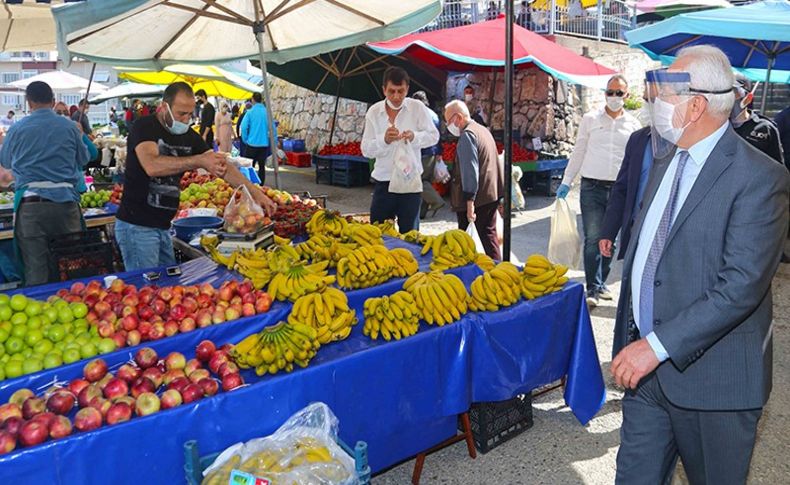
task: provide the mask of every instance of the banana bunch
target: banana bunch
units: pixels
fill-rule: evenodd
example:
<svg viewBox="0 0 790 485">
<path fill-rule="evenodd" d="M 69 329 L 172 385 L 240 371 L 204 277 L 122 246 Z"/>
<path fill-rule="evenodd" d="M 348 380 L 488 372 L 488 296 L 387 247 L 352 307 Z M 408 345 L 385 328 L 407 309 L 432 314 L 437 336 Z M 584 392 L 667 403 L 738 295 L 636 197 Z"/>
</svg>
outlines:
<svg viewBox="0 0 790 485">
<path fill-rule="evenodd" d="M 274 374 L 282 370 L 292 372 L 294 363 L 305 368 L 320 347 L 316 330 L 300 323 L 279 322 L 275 325 L 265 327 L 261 332 L 250 335 L 234 346 L 230 354 L 241 368 L 255 368 L 256 374 L 260 376 L 267 373 Z"/>
<path fill-rule="evenodd" d="M 337 281 L 341 288 L 364 288 L 373 286 L 383 283 L 391 278 L 395 264 L 394 260 L 385 246 L 381 245 L 363 246 L 350 252 L 337 263 Z"/>
<path fill-rule="evenodd" d="M 242 275 L 250 279 L 253 285 L 257 289 L 261 289 L 267 285 L 271 279 L 272 273 L 269 267 L 269 259 L 267 253 L 261 248 L 254 250 L 243 250 L 238 252 L 234 252 L 235 258 L 233 269 Z"/>
<path fill-rule="evenodd" d="M 394 261 L 393 276 L 400 278 L 410 276 L 418 271 L 418 262 L 412 253 L 408 250 L 404 248 L 396 248 L 389 251 L 390 255 Z"/>
<path fill-rule="evenodd" d="M 293 246 L 287 245 L 289 246 L 276 246 L 266 253 L 269 261 L 269 267 L 271 271 L 280 272 L 287 270 L 291 266 L 301 260 L 299 252 Z"/>
<path fill-rule="evenodd" d="M 418 230 L 414 229 L 404 234 L 399 234 L 399 238 L 409 243 L 418 244 L 423 236 L 419 232 Z"/>
<path fill-rule="evenodd" d="M 320 234 L 330 235 L 334 237 L 339 238 L 348 223 L 346 219 L 336 211 L 329 211 L 325 209 L 316 211 L 306 225 L 307 232 L 311 235 Z"/>
<path fill-rule="evenodd" d="M 375 341 L 380 334 L 387 341 L 393 339 L 398 340 L 416 334 L 419 328 L 420 311 L 417 307 L 415 299 L 409 292 L 399 291 L 391 295 L 375 298 L 368 298 L 364 304 L 364 312 L 365 322 L 362 333 Z"/>
<path fill-rule="evenodd" d="M 287 299 L 294 301 L 303 295 L 323 290 L 326 286 L 335 282 L 335 277 L 327 274 L 326 270 L 328 262 L 317 263 L 312 265 L 308 265 L 304 262 L 293 263 L 293 264 L 285 270 L 276 272 L 270 282 L 267 290 L 272 297 L 280 301 Z"/>
<path fill-rule="evenodd" d="M 273 237 L 274 244 L 280 246 L 287 246 L 291 245 L 291 239 L 286 238 L 278 236 L 275 234 Z"/>
<path fill-rule="evenodd" d="M 532 299 L 558 291 L 569 281 L 565 275 L 568 268 L 562 265 L 552 263 L 545 257 L 539 254 L 534 254 L 529 256 L 521 273 L 521 292 L 525 299 Z"/>
<path fill-rule="evenodd" d="M 387 220 L 380 223 L 373 223 L 372 225 L 376 227 L 380 230 L 382 235 L 393 237 L 400 237 L 401 235 L 395 225 L 395 220 Z"/>
<path fill-rule="evenodd" d="M 474 242 L 472 239 L 465 231 L 454 229 L 445 232 L 437 236 L 428 239 L 422 250 L 424 256 L 430 249 L 434 255 L 430 266 L 432 270 L 443 270 L 466 265 L 474 261 L 476 257 L 476 252 Z"/>
<path fill-rule="evenodd" d="M 327 286 L 323 291 L 308 294 L 298 298 L 294 303 L 292 310 L 287 321 L 294 324 L 304 324 L 316 330 L 319 343 L 324 344 L 345 339 L 350 335 L 352 328 L 357 322 L 355 311 L 349 308 L 346 293 L 336 288 Z"/>
<path fill-rule="evenodd" d="M 403 289 L 411 294 L 414 298 L 421 318 L 431 325 L 435 323 L 441 326 L 458 320 L 468 310 L 469 295 L 461 280 L 454 275 L 443 273 L 439 271 L 431 271 L 430 273 L 418 272 L 408 278 L 404 284 Z"/>
<path fill-rule="evenodd" d="M 477 253 L 475 257 L 474 263 L 484 271 L 489 271 L 493 269 L 496 265 L 495 261 L 487 255 L 482 253 Z"/>
<path fill-rule="evenodd" d="M 358 249 L 359 245 L 355 243 L 345 243 L 335 240 L 330 249 L 331 258 L 330 263 L 332 267 L 337 267 L 338 262 L 342 259 L 350 254 L 354 250 Z"/>
<path fill-rule="evenodd" d="M 308 259 L 318 261 L 331 260 L 332 256 L 331 248 L 335 240 L 331 237 L 321 234 L 315 234 L 305 241 L 298 244 L 294 247 L 296 251 L 302 259 Z"/>
<path fill-rule="evenodd" d="M 496 311 L 500 308 L 512 305 L 519 301 L 521 294 L 522 275 L 516 266 L 508 262 L 501 262 L 492 269 L 475 278 L 471 286 L 471 301 L 469 307 L 475 311 Z"/>
<path fill-rule="evenodd" d="M 349 223 L 343 230 L 341 235 L 342 241 L 355 243 L 360 246 L 383 245 L 382 233 L 380 229 L 374 225 L 358 223 Z"/>
</svg>

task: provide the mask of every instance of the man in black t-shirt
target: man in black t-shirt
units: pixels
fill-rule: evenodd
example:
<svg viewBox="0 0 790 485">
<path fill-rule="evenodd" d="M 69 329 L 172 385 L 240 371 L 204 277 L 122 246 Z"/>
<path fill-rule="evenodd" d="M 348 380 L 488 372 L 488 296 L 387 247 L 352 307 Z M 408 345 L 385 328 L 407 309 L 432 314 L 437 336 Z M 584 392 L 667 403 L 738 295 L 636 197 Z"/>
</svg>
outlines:
<svg viewBox="0 0 790 485">
<path fill-rule="evenodd" d="M 95 138 L 92 133 L 92 129 L 88 118 L 89 104 L 87 99 L 82 99 L 79 103 L 79 109 L 72 114 L 71 119 L 79 124 L 82 132 L 88 136 L 91 141 Z"/>
<path fill-rule="evenodd" d="M 173 83 L 165 90 L 162 103 L 155 115 L 143 117 L 136 121 L 129 135 L 124 192 L 116 218 L 115 233 L 127 271 L 176 264 L 169 228 L 178 208 L 180 192 L 179 182 L 184 172 L 201 168 L 216 176 L 224 178 L 231 186 L 245 185 L 257 203 L 261 205 L 268 214 L 273 214 L 275 205 L 258 186 L 253 185 L 232 165 L 226 163 L 226 155 L 213 152 L 199 135 L 188 126 L 195 104 L 195 98 L 190 86 L 185 83 Z"/>
<path fill-rule="evenodd" d="M 730 119 L 735 131 L 745 140 L 756 148 L 780 163 L 784 163 L 783 153 L 779 130 L 772 120 L 750 109 L 753 101 L 752 82 L 741 74 L 736 74 L 736 82 L 734 87 L 735 99 Z"/>
<path fill-rule="evenodd" d="M 209 148 L 213 148 L 214 136 L 214 125 L 216 113 L 214 107 L 208 100 L 205 90 L 201 89 L 196 92 L 195 95 L 198 103 L 202 105 L 200 119 L 200 134 Z"/>
</svg>

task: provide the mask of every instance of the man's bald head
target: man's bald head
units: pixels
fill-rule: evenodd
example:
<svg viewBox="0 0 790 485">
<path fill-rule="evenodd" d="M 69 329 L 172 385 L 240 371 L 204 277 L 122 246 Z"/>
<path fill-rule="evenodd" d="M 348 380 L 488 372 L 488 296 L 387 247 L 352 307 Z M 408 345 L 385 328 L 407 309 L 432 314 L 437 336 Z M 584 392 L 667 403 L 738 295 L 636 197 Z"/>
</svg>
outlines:
<svg viewBox="0 0 790 485">
<path fill-rule="evenodd" d="M 444 113 L 445 121 L 446 123 L 450 123 L 451 119 L 456 115 L 460 115 L 465 124 L 470 118 L 470 114 L 469 110 L 467 106 L 463 101 L 459 100 L 453 100 L 446 104 Z"/>
</svg>

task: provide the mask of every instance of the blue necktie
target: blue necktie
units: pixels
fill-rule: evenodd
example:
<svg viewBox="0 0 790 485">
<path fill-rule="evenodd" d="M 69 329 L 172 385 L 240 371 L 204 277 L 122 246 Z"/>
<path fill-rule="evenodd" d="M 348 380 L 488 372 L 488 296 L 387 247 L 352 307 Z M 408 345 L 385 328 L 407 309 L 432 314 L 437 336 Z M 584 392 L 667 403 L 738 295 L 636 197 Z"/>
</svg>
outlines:
<svg viewBox="0 0 790 485">
<path fill-rule="evenodd" d="M 640 301 L 639 305 L 640 317 L 639 328 L 641 337 L 647 336 L 653 329 L 653 301 L 656 269 L 665 247 L 666 241 L 671 229 L 673 215 L 676 207 L 678 191 L 684 168 L 689 157 L 689 153 L 681 150 L 677 169 L 672 184 L 670 194 L 646 260 L 642 276 L 640 291 Z"/>
</svg>

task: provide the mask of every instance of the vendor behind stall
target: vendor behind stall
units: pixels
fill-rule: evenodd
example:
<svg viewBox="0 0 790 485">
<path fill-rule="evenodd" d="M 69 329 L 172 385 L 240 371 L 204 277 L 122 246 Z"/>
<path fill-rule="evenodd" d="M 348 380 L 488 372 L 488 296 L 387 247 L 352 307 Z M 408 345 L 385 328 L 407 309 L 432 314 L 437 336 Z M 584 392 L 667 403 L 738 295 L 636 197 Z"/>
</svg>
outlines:
<svg viewBox="0 0 790 485">
<path fill-rule="evenodd" d="M 179 182 L 184 172 L 201 168 L 225 180 L 232 186 L 246 185 L 254 199 L 271 215 L 276 205 L 265 195 L 261 189 L 250 182 L 231 164 L 226 163 L 226 154 L 216 153 L 211 150 L 202 137 L 188 126 L 195 107 L 195 98 L 191 87 L 182 81 L 169 85 L 164 93 L 163 100 L 155 115 L 144 117 L 136 121 L 129 135 L 125 185 L 115 228 L 116 237 L 127 271 L 176 264 L 169 228 L 178 208 L 180 192 Z"/>
<path fill-rule="evenodd" d="M 24 267 L 25 285 L 35 285 L 57 280 L 57 276 L 49 273 L 49 241 L 52 237 L 68 233 L 79 232 L 82 228 L 79 198 L 76 187 L 79 182 L 78 174 L 88 161 L 88 152 L 82 141 L 82 133 L 74 123 L 62 116 L 57 116 L 53 110 L 54 96 L 51 87 L 43 82 L 31 82 L 26 89 L 27 100 L 31 113 L 10 128 L 0 152 L 0 165 L 7 169 L 11 169 L 15 180 L 15 242 L 19 249 Z"/>
</svg>

